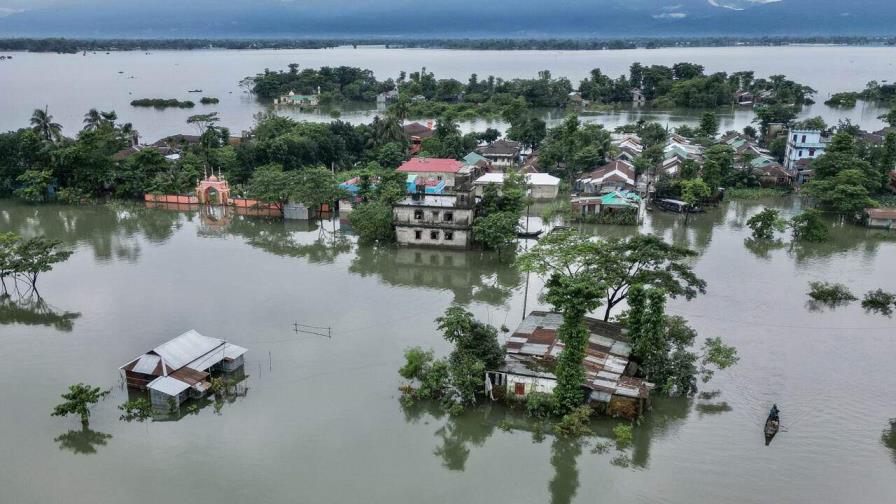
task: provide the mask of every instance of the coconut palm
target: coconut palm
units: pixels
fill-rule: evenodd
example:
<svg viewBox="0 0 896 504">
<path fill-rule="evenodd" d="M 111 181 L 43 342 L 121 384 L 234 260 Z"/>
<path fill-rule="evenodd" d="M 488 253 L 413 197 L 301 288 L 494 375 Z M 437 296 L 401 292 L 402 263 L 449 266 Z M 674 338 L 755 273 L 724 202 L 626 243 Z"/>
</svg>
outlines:
<svg viewBox="0 0 896 504">
<path fill-rule="evenodd" d="M 103 124 L 104 120 L 100 112 L 96 108 L 92 108 L 86 113 L 83 121 L 84 125 L 83 130 L 86 131 L 94 131 L 99 129 Z"/>
<path fill-rule="evenodd" d="M 53 116 L 48 113 L 48 107 L 45 106 L 45 109 L 35 109 L 30 120 L 32 126 L 32 130 L 48 142 L 53 142 L 61 138 L 62 126 L 58 123 L 53 122 Z"/>
</svg>

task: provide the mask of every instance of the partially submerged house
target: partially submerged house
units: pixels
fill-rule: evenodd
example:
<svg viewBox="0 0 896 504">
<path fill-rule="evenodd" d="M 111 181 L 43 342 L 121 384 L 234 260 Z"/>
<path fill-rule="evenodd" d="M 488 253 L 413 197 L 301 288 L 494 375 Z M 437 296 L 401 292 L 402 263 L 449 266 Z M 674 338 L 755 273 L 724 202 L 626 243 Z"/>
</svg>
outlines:
<svg viewBox="0 0 896 504">
<path fill-rule="evenodd" d="M 160 345 L 120 367 L 120 371 L 130 389 L 148 390 L 153 407 L 161 409 L 171 409 L 177 407 L 189 398 L 199 398 L 205 395 L 211 387 L 210 377 L 213 372 L 231 373 L 242 368 L 244 361 L 243 356 L 248 350 L 220 339 L 204 336 L 192 329 Z"/>
<path fill-rule="evenodd" d="M 449 195 L 438 195 L 416 192 L 393 205 L 393 223 L 395 227 L 396 240 L 399 245 L 426 246 L 435 246 L 447 248 L 467 248 L 472 240 L 472 224 L 474 216 L 474 207 L 472 195 L 466 192 Z"/>
<path fill-rule="evenodd" d="M 318 92 L 315 94 L 297 94 L 292 90 L 287 94 L 280 97 L 274 100 L 274 105 L 281 105 L 296 106 L 302 108 L 312 108 L 317 107 L 320 103 L 320 91 L 318 87 Z"/>
<path fill-rule="evenodd" d="M 606 164 L 594 169 L 577 180 L 575 186 L 575 190 L 584 194 L 598 194 L 621 190 L 630 190 L 636 188 L 636 176 L 634 167 L 632 164 L 622 160 L 613 160 Z"/>
<path fill-rule="evenodd" d="M 864 211 L 864 221 L 868 227 L 888 229 L 891 230 L 896 229 L 896 208 L 869 208 Z"/>
<path fill-rule="evenodd" d="M 586 401 L 594 407 L 604 409 L 608 414 L 632 417 L 640 415 L 644 410 L 653 384 L 633 376 L 638 366 L 630 359 L 631 347 L 621 326 L 591 318 L 585 318 L 585 324 L 589 332 L 589 340 L 583 365 L 586 377 L 582 387 L 586 394 Z M 524 399 L 533 392 L 551 393 L 557 384 L 557 376 L 552 372 L 564 345 L 557 336 L 557 332 L 563 321 L 563 314 L 538 311 L 532 311 L 507 340 L 505 362 L 500 368 L 486 372 L 486 389 L 493 398 L 503 397 L 515 399 Z"/>
<path fill-rule="evenodd" d="M 643 219 L 645 208 L 642 197 L 633 191 L 614 191 L 598 196 L 588 196 L 572 197 L 571 202 L 573 215 L 583 219 L 594 218 L 600 222 L 613 223 L 622 223 L 639 224 Z M 621 218 L 624 214 L 630 215 L 628 219 Z"/>
</svg>

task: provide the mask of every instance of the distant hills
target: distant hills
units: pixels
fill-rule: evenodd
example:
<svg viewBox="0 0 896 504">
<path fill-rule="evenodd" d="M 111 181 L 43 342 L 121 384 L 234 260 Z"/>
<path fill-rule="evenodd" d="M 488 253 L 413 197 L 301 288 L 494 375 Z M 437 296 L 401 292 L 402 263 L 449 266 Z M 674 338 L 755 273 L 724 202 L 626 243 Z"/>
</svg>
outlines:
<svg viewBox="0 0 896 504">
<path fill-rule="evenodd" d="M 0 0 L 0 36 L 106 38 L 170 38 L 181 37 L 228 38 L 401 37 L 434 38 L 650 37 L 665 36 L 733 36 L 896 35 L 896 1 L 890 0 L 441 0 L 30 0 Z"/>
</svg>

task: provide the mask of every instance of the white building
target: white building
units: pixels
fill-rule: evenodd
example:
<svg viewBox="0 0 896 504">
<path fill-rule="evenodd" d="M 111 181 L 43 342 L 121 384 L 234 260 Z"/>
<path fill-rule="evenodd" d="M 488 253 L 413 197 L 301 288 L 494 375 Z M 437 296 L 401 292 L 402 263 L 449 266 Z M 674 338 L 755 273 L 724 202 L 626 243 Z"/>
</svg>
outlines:
<svg viewBox="0 0 896 504">
<path fill-rule="evenodd" d="M 436 246 L 450 248 L 467 248 L 472 240 L 473 205 L 472 196 L 465 191 L 454 195 L 413 194 L 393 205 L 393 222 L 396 234 L 396 241 L 400 245 Z"/>
<path fill-rule="evenodd" d="M 537 200 L 544 200 L 553 199 L 557 197 L 559 193 L 560 179 L 551 175 L 542 173 L 528 173 L 524 174 L 530 197 Z M 482 196 L 485 186 L 494 184 L 498 185 L 502 185 L 505 177 L 505 173 L 487 173 L 474 181 L 474 188 L 476 196 Z"/>
<path fill-rule="evenodd" d="M 794 173 L 798 171 L 797 162 L 804 160 L 803 164 L 809 160 L 815 159 L 824 153 L 829 141 L 820 130 L 789 130 L 785 154 L 784 166 L 789 172 Z"/>
</svg>

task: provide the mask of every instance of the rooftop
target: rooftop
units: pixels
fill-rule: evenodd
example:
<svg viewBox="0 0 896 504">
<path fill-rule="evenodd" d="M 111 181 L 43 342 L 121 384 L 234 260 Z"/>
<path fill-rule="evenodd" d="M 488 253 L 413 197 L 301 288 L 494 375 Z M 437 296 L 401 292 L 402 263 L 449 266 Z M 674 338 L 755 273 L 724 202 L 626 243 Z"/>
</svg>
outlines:
<svg viewBox="0 0 896 504">
<path fill-rule="evenodd" d="M 551 175 L 542 173 L 525 173 L 526 183 L 529 185 L 550 185 L 552 186 L 560 184 L 560 179 Z M 490 184 L 503 184 L 506 173 L 494 172 L 492 173 L 488 173 L 476 179 L 474 183 L 479 185 Z"/>
<path fill-rule="evenodd" d="M 896 208 L 869 208 L 871 209 L 866 209 L 866 213 L 870 218 L 875 219 L 896 219 Z"/>
<path fill-rule="evenodd" d="M 465 166 L 463 162 L 452 159 L 440 158 L 428 158 L 414 157 L 402 164 L 397 170 L 402 172 L 423 173 L 427 172 L 438 173 L 456 173 Z"/>
<path fill-rule="evenodd" d="M 635 398 L 643 398 L 648 396 L 651 385 L 640 379 L 624 376 L 630 361 L 631 346 L 626 340 L 625 331 L 621 326 L 586 317 L 585 324 L 590 333 L 586 356 L 583 363 L 586 373 L 586 387 L 595 391 Z M 538 311 L 532 311 L 521 323 L 514 333 L 508 338 L 506 346 L 507 353 L 502 371 L 548 378 L 555 378 L 551 370 L 564 345 L 557 337 L 557 330 L 563 322 L 563 314 Z"/>
<path fill-rule="evenodd" d="M 479 153 L 485 156 L 514 156 L 519 155 L 521 148 L 521 144 L 518 142 L 504 139 L 500 139 L 492 142 L 487 145 L 477 149 Z"/>
<path fill-rule="evenodd" d="M 416 206 L 427 207 L 450 208 L 456 207 L 457 203 L 456 195 L 440 195 L 426 194 L 421 197 L 409 196 L 395 203 L 395 206 Z"/>
</svg>

